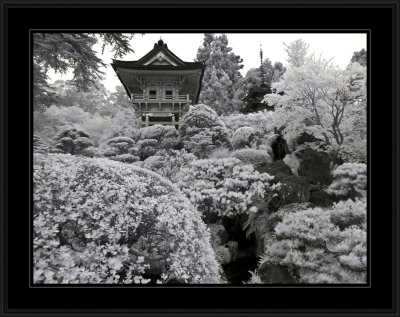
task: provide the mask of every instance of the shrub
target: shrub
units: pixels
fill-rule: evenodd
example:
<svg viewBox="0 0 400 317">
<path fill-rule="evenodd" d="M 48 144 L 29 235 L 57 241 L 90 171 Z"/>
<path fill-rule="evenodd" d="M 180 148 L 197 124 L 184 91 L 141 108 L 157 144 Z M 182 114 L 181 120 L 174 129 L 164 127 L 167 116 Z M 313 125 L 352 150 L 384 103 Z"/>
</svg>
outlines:
<svg viewBox="0 0 400 317">
<path fill-rule="evenodd" d="M 89 147 L 93 145 L 88 134 L 80 130 L 74 128 L 70 128 L 63 131 L 58 134 L 55 138 L 56 143 L 55 148 L 59 150 L 63 153 L 74 154 L 80 154 L 84 150 Z"/>
<path fill-rule="evenodd" d="M 268 163 L 272 163 L 272 158 L 271 158 L 266 150 L 248 149 L 243 149 L 232 152 L 231 156 L 238 159 L 247 164 L 252 164 L 256 166 L 259 165 L 267 164 Z"/>
<path fill-rule="evenodd" d="M 158 150 L 167 149 L 177 149 L 179 146 L 179 134 L 175 127 L 171 126 L 165 126 L 157 124 L 152 126 L 139 129 L 136 133 L 135 138 L 139 151 L 139 155 L 142 160 L 154 155 Z"/>
<path fill-rule="evenodd" d="M 190 107 L 189 111 L 182 117 L 179 129 L 183 145 L 186 150 L 200 158 L 206 158 L 214 149 L 221 147 L 225 147 L 229 148 L 230 146 L 227 129 L 214 110 L 207 106 L 202 104 Z"/>
<path fill-rule="evenodd" d="M 138 150 L 135 146 L 135 142 L 131 139 L 127 137 L 116 137 L 106 141 L 103 151 L 103 155 L 109 159 L 126 163 L 131 163 L 135 162 L 139 160 L 138 154 Z"/>
<path fill-rule="evenodd" d="M 265 262 L 276 264 L 288 267 L 292 274 L 298 277 L 300 282 L 317 284 L 322 283 L 365 283 L 367 262 L 366 253 L 367 234 L 366 229 L 366 202 L 362 200 L 348 201 L 336 203 L 331 209 L 309 208 L 284 214 L 281 221 L 275 227 L 274 234 L 265 245 L 265 253 L 261 261 L 261 265 Z"/>
<path fill-rule="evenodd" d="M 179 176 L 178 174 L 181 168 L 189 165 L 193 161 L 197 159 L 192 153 L 188 153 L 184 150 L 161 150 L 154 155 L 146 159 L 143 163 L 142 167 L 150 170 L 157 173 L 175 183 L 179 182 Z"/>
<path fill-rule="evenodd" d="M 181 170 L 179 186 L 197 208 L 201 212 L 205 215 L 212 213 L 217 213 L 220 217 L 225 216 L 232 217 L 241 213 L 248 213 L 257 212 L 257 207 L 255 206 L 259 200 L 263 200 L 268 193 L 270 188 L 268 182 L 272 177 L 267 174 L 261 174 L 254 170 L 253 165 L 245 165 L 239 160 L 232 157 L 227 159 L 214 159 L 193 161 L 190 166 Z"/>
<path fill-rule="evenodd" d="M 34 208 L 33 248 L 34 270 L 34 283 L 148 283 L 147 275 L 155 263 L 163 264 L 158 275 L 157 283 L 164 283 L 171 279 L 189 283 L 218 283 L 218 266 L 210 242 L 210 233 L 191 204 L 171 183 L 155 173 L 138 167 L 104 159 L 92 159 L 56 154 L 45 155 L 37 154 L 34 158 L 34 190 L 33 194 Z"/>
<path fill-rule="evenodd" d="M 329 194 L 333 194 L 337 196 L 347 196 L 349 192 L 354 189 L 359 190 L 365 190 L 367 185 L 367 168 L 366 164 L 360 163 L 344 163 L 336 168 L 333 172 L 333 177 L 334 179 L 332 183 L 329 187 L 327 191 Z"/>
<path fill-rule="evenodd" d="M 248 147 L 252 147 L 251 146 L 254 141 L 256 132 L 254 128 L 250 127 L 241 127 L 236 130 L 233 135 L 232 140 L 232 148 L 236 150 L 236 149 L 240 149 Z"/>
</svg>

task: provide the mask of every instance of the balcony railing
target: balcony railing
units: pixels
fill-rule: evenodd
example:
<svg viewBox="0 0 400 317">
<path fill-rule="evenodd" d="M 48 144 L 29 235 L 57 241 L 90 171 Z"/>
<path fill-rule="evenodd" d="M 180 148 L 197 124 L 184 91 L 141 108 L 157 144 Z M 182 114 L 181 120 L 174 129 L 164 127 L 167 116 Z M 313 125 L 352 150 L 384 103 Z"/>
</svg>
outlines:
<svg viewBox="0 0 400 317">
<path fill-rule="evenodd" d="M 131 101 L 142 102 L 190 102 L 189 95 L 190 94 L 184 95 L 175 95 L 157 96 L 142 94 L 133 94 L 131 98 L 133 100 Z"/>
</svg>

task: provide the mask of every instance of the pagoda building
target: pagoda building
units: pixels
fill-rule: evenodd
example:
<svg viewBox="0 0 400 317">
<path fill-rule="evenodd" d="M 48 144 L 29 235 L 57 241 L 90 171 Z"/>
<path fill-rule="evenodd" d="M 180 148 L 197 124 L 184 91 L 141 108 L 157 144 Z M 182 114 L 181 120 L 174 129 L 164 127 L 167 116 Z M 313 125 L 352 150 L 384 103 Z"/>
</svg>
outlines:
<svg viewBox="0 0 400 317">
<path fill-rule="evenodd" d="M 160 39 L 148 53 L 140 59 L 136 61 L 131 61 L 113 60 L 111 65 L 117 74 L 135 108 L 142 119 L 142 127 L 158 124 L 175 126 L 178 129 L 180 119 L 189 110 L 189 105 L 196 104 L 198 100 L 204 69 L 204 64 L 200 62 L 187 62 L 183 61 L 168 49 L 167 44 Z"/>
<path fill-rule="evenodd" d="M 271 93 L 271 89 L 269 85 L 265 83 L 265 77 L 263 65 L 263 52 L 260 47 L 260 56 L 261 64 L 260 68 L 261 74 L 261 84 L 258 86 L 251 87 L 246 97 L 242 101 L 244 102 L 244 106 L 241 112 L 245 114 L 248 113 L 252 113 L 265 110 L 274 111 L 274 107 L 262 102 L 265 95 Z"/>
</svg>

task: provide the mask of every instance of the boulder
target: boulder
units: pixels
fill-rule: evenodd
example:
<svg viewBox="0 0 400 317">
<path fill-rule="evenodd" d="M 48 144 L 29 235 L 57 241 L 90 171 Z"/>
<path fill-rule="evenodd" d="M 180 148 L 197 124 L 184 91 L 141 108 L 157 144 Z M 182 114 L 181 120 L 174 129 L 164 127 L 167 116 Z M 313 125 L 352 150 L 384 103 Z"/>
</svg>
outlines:
<svg viewBox="0 0 400 317">
<path fill-rule="evenodd" d="M 312 184 L 319 185 L 329 185 L 331 182 L 331 163 L 332 161 L 330 156 L 328 153 L 320 151 L 316 151 L 310 148 L 300 150 L 295 155 L 300 158 L 301 162 L 298 171 L 298 175 L 306 177 Z"/>
<path fill-rule="evenodd" d="M 304 203 L 309 201 L 310 195 L 310 183 L 308 179 L 302 176 L 298 176 L 292 175 L 293 176 L 288 176 L 282 179 L 282 184 L 278 192 L 278 202 L 277 202 L 280 207 L 286 205 L 293 203 Z"/>
<path fill-rule="evenodd" d="M 211 235 L 211 243 L 214 245 L 224 245 L 228 240 L 228 233 L 225 229 L 223 225 L 215 223 L 214 224 L 210 224 L 209 227 Z"/>
<path fill-rule="evenodd" d="M 274 176 L 273 183 L 276 183 L 280 181 L 287 176 L 293 175 L 292 171 L 289 166 L 284 163 L 283 160 L 277 160 L 270 164 L 265 164 L 257 168 L 257 171 L 261 173 L 267 173 L 270 175 Z"/>
<path fill-rule="evenodd" d="M 248 219 L 248 215 L 246 214 L 239 214 L 234 217 L 228 217 L 224 216 L 222 219 L 222 224 L 229 235 L 229 240 L 240 241 L 244 237 L 245 239 L 245 234 L 243 230 L 243 226 L 244 224 Z"/>
<path fill-rule="evenodd" d="M 296 280 L 289 272 L 285 267 L 273 264 L 270 264 L 265 262 L 261 265 L 257 271 L 259 276 L 260 276 L 261 281 L 266 284 L 297 284 Z"/>
<path fill-rule="evenodd" d="M 323 141 L 322 139 L 316 138 L 316 137 L 312 135 L 307 133 L 308 132 L 304 132 L 296 139 L 296 143 L 299 145 L 305 144 L 306 143 L 310 143 L 314 142 Z"/>
</svg>

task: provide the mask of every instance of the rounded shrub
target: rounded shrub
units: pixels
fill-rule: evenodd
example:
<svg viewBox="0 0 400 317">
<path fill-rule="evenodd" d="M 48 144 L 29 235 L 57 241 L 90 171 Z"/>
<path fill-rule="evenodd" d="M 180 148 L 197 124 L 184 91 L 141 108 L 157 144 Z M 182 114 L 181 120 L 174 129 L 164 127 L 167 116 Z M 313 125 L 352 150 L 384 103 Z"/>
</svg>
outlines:
<svg viewBox="0 0 400 317">
<path fill-rule="evenodd" d="M 210 234 L 199 214 L 177 188 L 157 174 L 139 167 L 103 158 L 92 159 L 60 154 L 36 154 L 34 158 L 34 226 L 33 230 L 34 282 L 39 283 L 167 283 L 171 280 L 186 283 L 219 283 L 218 265 L 210 243 Z"/>
</svg>

